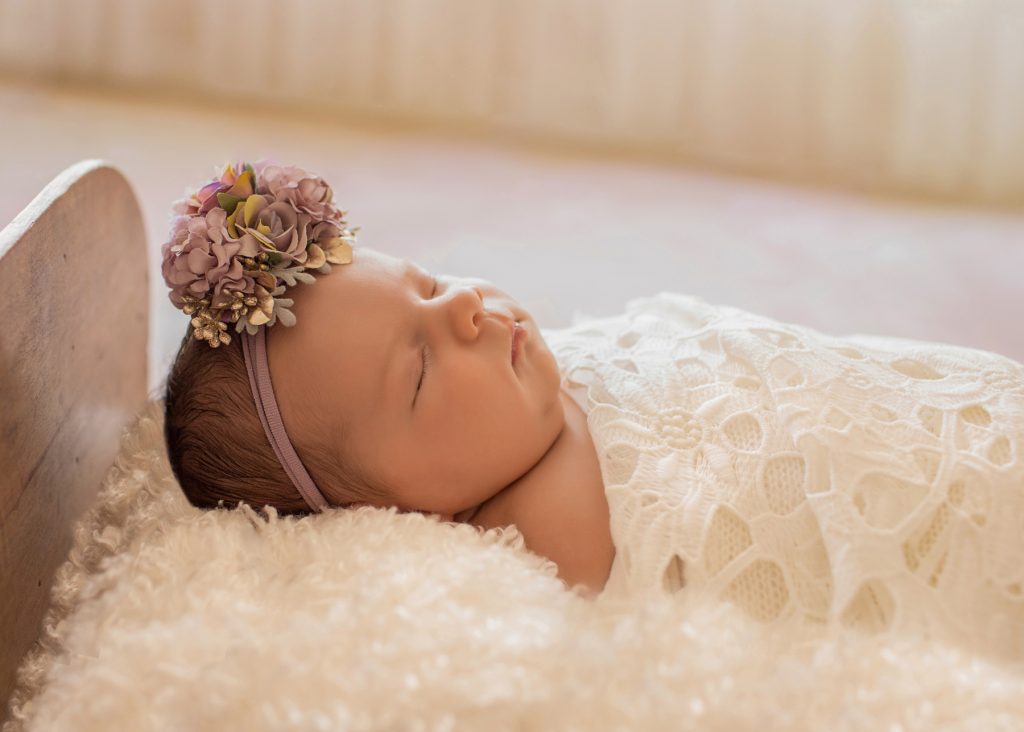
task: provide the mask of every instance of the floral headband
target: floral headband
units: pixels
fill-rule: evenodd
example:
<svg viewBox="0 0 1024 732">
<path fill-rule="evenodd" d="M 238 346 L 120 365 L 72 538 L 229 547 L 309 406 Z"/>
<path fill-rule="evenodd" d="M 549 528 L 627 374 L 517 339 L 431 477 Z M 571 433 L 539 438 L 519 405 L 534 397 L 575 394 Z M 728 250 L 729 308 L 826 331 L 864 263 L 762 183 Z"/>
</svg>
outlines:
<svg viewBox="0 0 1024 732">
<path fill-rule="evenodd" d="M 215 348 L 231 342 L 227 326 L 233 322 L 235 331 L 255 334 L 259 326 L 273 326 L 278 320 L 286 326 L 294 325 L 293 300 L 282 296 L 290 285 L 315 281 L 308 269 L 324 274 L 331 272 L 330 264 L 351 263 L 356 229 L 348 230 L 343 212 L 334 205 L 332 188 L 319 177 L 296 166 L 279 166 L 263 159 L 255 163 L 228 164 L 220 176 L 188 197 L 174 202 L 170 238 L 162 247 L 162 271 L 172 303 L 190 317 L 193 335 Z"/>
<path fill-rule="evenodd" d="M 333 191 L 320 177 L 294 166 L 280 166 L 264 161 L 228 165 L 220 176 L 189 197 L 175 202 L 170 238 L 163 246 L 162 272 L 173 304 L 191 317 L 192 334 L 214 349 L 231 341 L 228 324 L 235 323 L 235 331 L 242 334 L 243 355 L 255 406 L 266 436 L 284 470 L 308 506 L 316 513 L 330 506 L 304 466 L 287 435 L 272 386 L 266 348 L 266 328 L 279 321 L 288 327 L 295 324 L 292 299 L 281 297 L 289 286 L 316 281 L 306 270 L 329 273 L 331 264 L 350 264 L 356 229 L 348 230 L 341 211 L 332 203 Z"/>
</svg>

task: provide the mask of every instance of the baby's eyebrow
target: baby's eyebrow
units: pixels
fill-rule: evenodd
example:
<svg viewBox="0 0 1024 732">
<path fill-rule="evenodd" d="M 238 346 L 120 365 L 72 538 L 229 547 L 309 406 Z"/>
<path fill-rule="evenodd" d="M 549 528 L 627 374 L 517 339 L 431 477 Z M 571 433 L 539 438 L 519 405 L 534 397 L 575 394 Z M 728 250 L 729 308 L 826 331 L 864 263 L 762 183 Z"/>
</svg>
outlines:
<svg viewBox="0 0 1024 732">
<path fill-rule="evenodd" d="M 399 279 L 399 285 L 407 284 L 407 283 L 411 284 L 415 283 L 416 276 L 425 273 L 424 269 L 410 260 L 405 260 L 404 264 L 401 269 L 401 273 Z"/>
<path fill-rule="evenodd" d="M 415 280 L 415 276 L 421 276 L 429 278 L 431 277 L 430 273 L 420 265 L 410 261 L 406 268 L 405 277 L 411 280 Z"/>
</svg>

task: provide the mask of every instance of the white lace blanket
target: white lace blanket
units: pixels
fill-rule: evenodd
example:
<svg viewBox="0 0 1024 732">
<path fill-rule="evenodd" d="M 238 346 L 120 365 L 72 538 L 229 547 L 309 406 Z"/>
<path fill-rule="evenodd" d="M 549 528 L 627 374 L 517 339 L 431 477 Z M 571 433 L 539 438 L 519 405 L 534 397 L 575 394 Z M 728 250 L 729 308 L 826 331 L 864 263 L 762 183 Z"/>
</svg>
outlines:
<svg viewBox="0 0 1024 732">
<path fill-rule="evenodd" d="M 630 302 L 624 315 L 585 322 L 547 334 L 568 387 L 585 390 L 589 424 L 602 465 L 617 553 L 606 593 L 676 591 L 682 596 L 710 593 L 733 602 L 759 620 L 861 628 L 872 632 L 918 630 L 1007 658 L 1024 660 L 1024 365 L 994 353 L 936 343 L 867 336 L 838 337 L 688 296 L 664 294 Z"/>
</svg>

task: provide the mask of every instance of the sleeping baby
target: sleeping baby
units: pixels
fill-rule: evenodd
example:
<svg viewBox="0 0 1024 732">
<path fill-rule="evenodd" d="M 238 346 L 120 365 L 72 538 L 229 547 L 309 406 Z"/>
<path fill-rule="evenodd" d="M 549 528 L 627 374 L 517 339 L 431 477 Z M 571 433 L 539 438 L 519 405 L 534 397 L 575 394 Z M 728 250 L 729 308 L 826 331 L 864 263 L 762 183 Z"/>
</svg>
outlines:
<svg viewBox="0 0 1024 732">
<path fill-rule="evenodd" d="M 409 262 L 359 246 L 345 268 L 295 292 L 293 311 L 301 327 L 276 328 L 266 344 L 274 391 L 288 436 L 330 506 L 378 505 L 428 513 L 484 527 L 515 524 L 532 550 L 555 561 L 564 579 L 600 590 L 607 578 L 613 554 L 607 508 L 598 463 L 580 407 L 561 390 L 558 366 L 532 318 L 515 300 L 485 281 L 429 274 Z M 193 505 L 246 502 L 254 506 L 272 505 L 284 514 L 309 510 L 270 451 L 252 459 L 249 446 L 266 441 L 254 407 L 240 345 L 212 349 L 192 337 L 184 340 L 167 386 L 167 439 L 176 476 Z M 210 435 L 217 435 L 217 450 L 209 450 Z"/>
<path fill-rule="evenodd" d="M 515 525 L 529 549 L 553 561 L 562 580 L 591 594 L 669 592 L 685 602 L 710 594 L 733 603 L 758 620 L 887 632 L 916 629 L 1009 657 L 1024 658 L 1024 365 L 993 353 L 933 343 L 867 336 L 837 337 L 692 297 L 667 293 L 630 302 L 622 315 L 544 331 L 515 300 L 487 281 L 428 273 L 415 264 L 360 246 L 332 203 L 330 186 L 305 170 L 260 163 L 229 168 L 188 200 L 179 202 L 162 269 L 174 303 L 193 318 L 166 385 L 166 437 L 172 468 L 185 494 L 195 506 L 271 505 L 283 514 L 368 505 L 417 511 L 484 528 Z"/>
</svg>

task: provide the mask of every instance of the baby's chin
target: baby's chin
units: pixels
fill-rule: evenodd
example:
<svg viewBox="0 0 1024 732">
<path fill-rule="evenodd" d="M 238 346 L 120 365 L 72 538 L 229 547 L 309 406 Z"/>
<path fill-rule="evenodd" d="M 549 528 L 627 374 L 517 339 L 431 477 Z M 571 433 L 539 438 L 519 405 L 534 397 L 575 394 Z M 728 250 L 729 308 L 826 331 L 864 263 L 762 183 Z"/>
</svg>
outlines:
<svg viewBox="0 0 1024 732">
<path fill-rule="evenodd" d="M 542 370 L 539 388 L 541 392 L 542 414 L 541 418 L 546 432 L 551 435 L 552 442 L 558 436 L 565 424 L 566 416 L 563 402 L 561 385 L 562 381 L 561 374 L 557 361 L 549 348 L 544 344 L 543 354 L 538 348 L 537 356 L 543 359 Z"/>
</svg>

